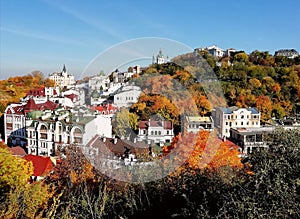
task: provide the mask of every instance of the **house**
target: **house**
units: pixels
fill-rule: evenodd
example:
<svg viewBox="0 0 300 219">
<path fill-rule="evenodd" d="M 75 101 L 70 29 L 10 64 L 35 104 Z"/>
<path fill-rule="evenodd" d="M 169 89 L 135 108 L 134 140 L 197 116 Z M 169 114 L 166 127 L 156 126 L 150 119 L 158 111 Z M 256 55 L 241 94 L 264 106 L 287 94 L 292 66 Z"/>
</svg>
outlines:
<svg viewBox="0 0 300 219">
<path fill-rule="evenodd" d="M 224 50 L 215 45 L 212 46 L 203 48 L 197 48 L 193 51 L 195 52 L 204 51 L 208 51 L 213 57 L 220 58 L 224 56 L 225 54 Z"/>
<path fill-rule="evenodd" d="M 114 96 L 114 103 L 118 108 L 125 107 L 130 107 L 132 104 L 137 102 L 139 97 L 141 93 L 142 92 L 140 87 L 132 85 L 128 85 L 121 87 Z"/>
<path fill-rule="evenodd" d="M 172 140 L 174 136 L 174 132 L 173 125 L 171 121 L 159 120 L 153 120 L 149 119 L 148 121 L 139 121 L 139 125 L 138 136 L 141 140 L 144 140 L 149 141 L 162 146 L 166 143 L 170 143 Z"/>
<path fill-rule="evenodd" d="M 102 104 L 98 106 L 93 106 L 92 109 L 97 111 L 100 114 L 107 115 L 111 115 L 111 116 L 115 114 L 118 110 L 118 107 L 116 105 L 108 103 L 109 104 Z"/>
<path fill-rule="evenodd" d="M 236 49 L 232 48 L 230 48 L 226 50 L 225 55 L 226 56 L 230 57 L 234 55 L 233 54 L 237 53 L 236 52 Z"/>
<path fill-rule="evenodd" d="M 30 154 L 23 157 L 26 161 L 31 162 L 32 162 L 34 171 L 32 177 L 31 175 L 31 180 L 34 181 L 40 180 L 54 169 L 54 165 L 50 157 L 43 157 Z"/>
<path fill-rule="evenodd" d="M 275 52 L 275 56 L 283 56 L 289 58 L 294 58 L 300 55 L 299 54 L 295 49 L 282 49 L 280 50 L 279 50 Z"/>
<path fill-rule="evenodd" d="M 34 111 L 28 114 L 26 118 L 27 145 L 28 153 L 31 154 L 45 156 L 54 156 L 58 148 L 68 145 L 72 145 L 83 146 L 94 136 L 98 134 L 107 137 L 111 137 L 112 132 L 111 119 L 109 116 L 95 114 L 95 112 L 83 107 L 75 108 L 71 110 L 60 108 L 53 111 Z"/>
<path fill-rule="evenodd" d="M 196 134 L 197 133 L 201 130 L 213 131 L 214 129 L 214 122 L 211 116 L 207 117 L 209 116 L 185 116 L 183 123 L 183 133 L 186 134 L 191 132 Z"/>
<path fill-rule="evenodd" d="M 56 86 L 63 87 L 67 86 L 67 87 L 75 84 L 75 79 L 73 75 L 67 73 L 67 71 L 65 65 L 64 65 L 62 70 L 61 72 L 57 72 L 51 73 L 48 78 L 54 81 L 55 81 Z"/>
<path fill-rule="evenodd" d="M 101 168 L 102 170 L 106 168 L 109 173 L 111 169 L 117 169 L 123 166 L 133 165 L 137 164 L 137 162 L 141 162 L 146 155 L 150 155 L 149 150 L 150 145 L 146 144 L 146 142 L 142 141 L 137 141 L 136 137 L 133 141 L 126 139 L 121 139 L 113 137 L 111 138 L 101 137 L 100 135 L 96 135 L 88 141 L 88 142 L 82 149 L 84 155 L 95 165 Z"/>
<path fill-rule="evenodd" d="M 102 75 L 100 76 L 95 76 L 90 78 L 88 82 L 89 89 L 93 91 L 93 90 L 97 90 L 100 91 L 105 90 L 109 88 L 110 82 L 109 78 L 106 76 L 102 76 Z"/>
<path fill-rule="evenodd" d="M 53 110 L 58 106 L 57 104 L 52 102 L 53 101 L 47 101 L 43 103 L 37 104 L 35 102 L 32 98 L 27 101 L 27 103 L 22 103 L 12 104 L 8 106 L 7 107 L 4 113 L 4 123 L 5 139 L 5 143 L 9 146 L 25 146 L 26 142 L 27 142 L 26 135 L 26 116 L 29 112 L 38 110 L 41 111 L 49 109 L 47 110 Z"/>
<path fill-rule="evenodd" d="M 230 137 L 230 128 L 253 128 L 251 127 L 259 128 L 260 126 L 260 119 L 261 115 L 259 111 L 255 108 L 240 108 L 233 106 L 235 107 L 229 107 L 227 108 L 223 107 L 219 107 L 213 110 L 212 115 L 215 127 L 217 130 L 221 138 L 228 137 Z"/>
<path fill-rule="evenodd" d="M 256 150 L 262 149 L 268 147 L 265 139 L 265 134 L 273 132 L 275 130 L 275 126 L 269 126 L 267 127 L 257 127 L 237 128 L 231 128 L 230 131 L 230 140 L 236 144 L 237 145 L 241 147 L 242 151 L 242 153 L 247 154 L 254 152 Z"/>
</svg>

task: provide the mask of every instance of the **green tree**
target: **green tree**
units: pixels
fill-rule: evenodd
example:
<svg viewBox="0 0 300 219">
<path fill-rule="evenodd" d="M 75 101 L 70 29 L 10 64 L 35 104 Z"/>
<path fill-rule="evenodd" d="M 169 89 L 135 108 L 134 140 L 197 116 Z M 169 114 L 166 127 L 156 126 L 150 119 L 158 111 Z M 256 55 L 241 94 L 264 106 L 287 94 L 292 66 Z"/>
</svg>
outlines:
<svg viewBox="0 0 300 219">
<path fill-rule="evenodd" d="M 125 108 L 124 108 L 116 114 L 116 115 L 114 123 L 115 123 L 114 130 L 117 135 L 121 137 L 121 136 L 125 137 L 130 135 L 132 132 L 132 130 L 135 131 L 138 129 L 138 118 L 139 118 L 136 114 L 129 112 L 129 110 Z"/>
</svg>

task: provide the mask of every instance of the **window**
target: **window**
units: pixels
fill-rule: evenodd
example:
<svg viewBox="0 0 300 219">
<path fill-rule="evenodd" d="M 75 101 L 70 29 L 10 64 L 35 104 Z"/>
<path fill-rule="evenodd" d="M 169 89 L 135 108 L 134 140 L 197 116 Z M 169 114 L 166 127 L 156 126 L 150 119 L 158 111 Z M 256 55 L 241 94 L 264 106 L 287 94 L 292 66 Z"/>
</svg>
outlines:
<svg viewBox="0 0 300 219">
<path fill-rule="evenodd" d="M 228 122 L 225 123 L 227 127 L 228 123 Z"/>
<path fill-rule="evenodd" d="M 243 125 L 243 122 L 241 122 L 241 125 Z"/>
<path fill-rule="evenodd" d="M 244 115 L 241 115 L 241 119 L 244 119 Z"/>
<path fill-rule="evenodd" d="M 169 131 L 167 131 L 167 135 L 169 135 Z"/>
</svg>

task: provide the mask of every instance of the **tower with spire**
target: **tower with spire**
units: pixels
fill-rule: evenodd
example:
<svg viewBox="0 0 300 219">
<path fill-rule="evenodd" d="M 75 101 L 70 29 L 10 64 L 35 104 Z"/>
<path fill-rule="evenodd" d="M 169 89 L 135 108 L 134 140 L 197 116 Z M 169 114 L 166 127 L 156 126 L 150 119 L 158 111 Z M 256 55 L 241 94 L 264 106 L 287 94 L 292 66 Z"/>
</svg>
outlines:
<svg viewBox="0 0 300 219">
<path fill-rule="evenodd" d="M 155 59 L 154 55 L 153 57 L 153 61 L 152 59 L 153 64 L 163 64 L 169 62 L 168 57 L 166 59 L 164 56 L 161 49 L 160 49 Z"/>
</svg>

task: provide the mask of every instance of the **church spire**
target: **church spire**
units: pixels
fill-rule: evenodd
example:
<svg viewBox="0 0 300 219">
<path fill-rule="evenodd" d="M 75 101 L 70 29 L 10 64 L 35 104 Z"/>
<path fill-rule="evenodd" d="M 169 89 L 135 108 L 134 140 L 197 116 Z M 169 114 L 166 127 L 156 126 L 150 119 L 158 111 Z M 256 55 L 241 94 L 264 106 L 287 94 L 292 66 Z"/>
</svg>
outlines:
<svg viewBox="0 0 300 219">
<path fill-rule="evenodd" d="M 65 73 L 66 71 L 66 69 L 65 64 L 64 64 L 62 72 Z"/>
</svg>

